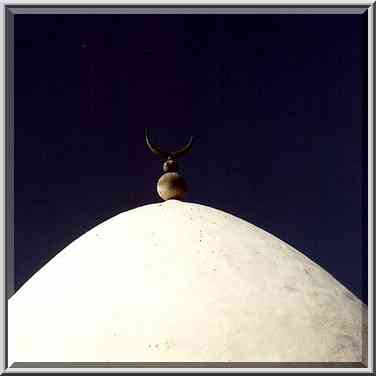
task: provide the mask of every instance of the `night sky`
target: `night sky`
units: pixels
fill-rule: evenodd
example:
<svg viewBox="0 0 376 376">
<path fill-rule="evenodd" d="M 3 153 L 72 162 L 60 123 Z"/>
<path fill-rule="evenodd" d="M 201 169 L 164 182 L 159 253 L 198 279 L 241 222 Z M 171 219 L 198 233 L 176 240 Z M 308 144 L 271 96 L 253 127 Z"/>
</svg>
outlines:
<svg viewBox="0 0 376 376">
<path fill-rule="evenodd" d="M 143 130 L 148 127 L 152 141 L 165 149 L 178 149 L 193 135 L 196 139 L 191 153 L 180 160 L 180 171 L 191 187 L 186 200 L 220 209 L 244 219 L 282 239 L 321 265 L 363 301 L 367 303 L 367 222 L 367 159 L 367 75 L 366 15 L 76 15 L 16 15 L 15 20 L 14 62 L 15 154 L 14 184 L 15 236 L 15 285 L 17 289 L 64 247 L 93 227 L 121 212 L 144 205 L 161 201 L 156 192 L 156 181 L 162 173 L 162 162 L 146 148 Z"/>
</svg>

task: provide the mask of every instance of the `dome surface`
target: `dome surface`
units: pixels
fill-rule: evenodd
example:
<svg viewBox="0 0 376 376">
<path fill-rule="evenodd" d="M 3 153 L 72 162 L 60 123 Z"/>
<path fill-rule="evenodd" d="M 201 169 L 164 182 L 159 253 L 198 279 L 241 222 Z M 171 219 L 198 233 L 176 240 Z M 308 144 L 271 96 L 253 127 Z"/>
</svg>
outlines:
<svg viewBox="0 0 376 376">
<path fill-rule="evenodd" d="M 9 302 L 9 362 L 15 362 L 279 362 L 364 362 L 367 325 L 367 307 L 328 273 L 308 258 L 278 238 L 243 220 L 219 210 L 201 205 L 172 200 L 162 203 L 147 205 L 120 214 L 95 227 L 70 244 L 42 268 L 12 296 Z"/>
</svg>

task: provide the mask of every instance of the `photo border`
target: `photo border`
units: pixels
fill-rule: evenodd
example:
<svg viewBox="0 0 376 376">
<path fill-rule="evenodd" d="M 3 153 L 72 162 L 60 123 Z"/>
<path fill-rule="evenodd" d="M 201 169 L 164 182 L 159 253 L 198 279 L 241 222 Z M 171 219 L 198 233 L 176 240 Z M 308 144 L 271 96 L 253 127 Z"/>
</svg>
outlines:
<svg viewBox="0 0 376 376">
<path fill-rule="evenodd" d="M 108 4 L 91 2 L 78 4 L 65 2 L 25 3 L 13 2 L 1 2 L 0 18 L 3 22 L 1 44 L 2 53 L 1 64 L 1 80 L 3 84 L 0 101 L 0 111 L 3 115 L 1 120 L 2 124 L 3 150 L 1 168 L 3 179 L 1 186 L 3 215 L 3 223 L 0 234 L 3 239 L 1 262 L 3 268 L 2 309 L 1 331 L 3 336 L 0 366 L 4 373 L 17 373 L 78 372 L 83 373 L 114 372 L 231 372 L 266 372 L 270 371 L 295 373 L 302 372 L 314 372 L 369 373 L 373 371 L 374 350 L 373 343 L 374 336 L 373 317 L 374 301 L 373 280 L 374 261 L 373 252 L 373 168 L 374 120 L 373 116 L 374 88 L 373 62 L 375 57 L 373 21 L 376 13 L 374 3 L 327 3 L 319 2 L 313 3 L 295 2 L 283 3 L 271 2 L 257 3 L 245 2 L 234 4 L 206 3 L 208 4 L 144 3 L 135 4 L 125 2 Z M 9 366 L 7 358 L 7 298 L 14 293 L 14 223 L 13 190 L 14 143 L 13 104 L 13 18 L 15 14 L 111 14 L 115 13 L 128 14 L 242 14 L 246 13 L 251 14 L 362 14 L 368 12 L 368 185 L 368 366 L 358 363 L 261 363 L 241 362 L 216 363 L 178 362 L 160 363 L 154 362 L 136 363 L 132 362 L 122 363 L 91 363 L 87 362 L 71 363 L 15 363 Z"/>
</svg>

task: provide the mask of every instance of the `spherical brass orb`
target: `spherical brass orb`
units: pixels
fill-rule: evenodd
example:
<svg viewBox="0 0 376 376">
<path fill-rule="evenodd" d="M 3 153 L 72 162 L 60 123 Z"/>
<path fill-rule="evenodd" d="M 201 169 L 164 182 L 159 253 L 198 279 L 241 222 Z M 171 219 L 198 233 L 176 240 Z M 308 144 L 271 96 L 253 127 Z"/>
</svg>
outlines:
<svg viewBox="0 0 376 376">
<path fill-rule="evenodd" d="M 162 175 L 158 181 L 157 186 L 157 191 L 160 197 L 164 200 L 174 199 L 181 200 L 184 196 L 187 190 L 187 184 L 182 176 L 175 172 L 169 172 Z"/>
</svg>

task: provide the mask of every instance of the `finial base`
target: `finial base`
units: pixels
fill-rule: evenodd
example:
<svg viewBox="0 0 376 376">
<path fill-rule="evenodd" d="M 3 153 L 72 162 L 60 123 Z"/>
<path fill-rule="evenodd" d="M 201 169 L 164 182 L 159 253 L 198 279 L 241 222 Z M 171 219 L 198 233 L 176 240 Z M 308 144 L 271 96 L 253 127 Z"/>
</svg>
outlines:
<svg viewBox="0 0 376 376">
<path fill-rule="evenodd" d="M 174 199 L 178 200 L 182 200 L 184 196 L 187 191 L 187 185 L 184 178 L 176 172 L 168 172 L 163 174 L 158 181 L 157 186 L 157 191 L 160 197 L 164 200 Z"/>
</svg>

